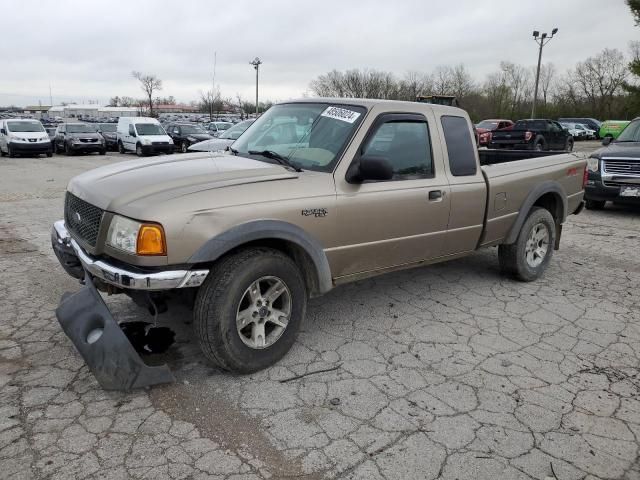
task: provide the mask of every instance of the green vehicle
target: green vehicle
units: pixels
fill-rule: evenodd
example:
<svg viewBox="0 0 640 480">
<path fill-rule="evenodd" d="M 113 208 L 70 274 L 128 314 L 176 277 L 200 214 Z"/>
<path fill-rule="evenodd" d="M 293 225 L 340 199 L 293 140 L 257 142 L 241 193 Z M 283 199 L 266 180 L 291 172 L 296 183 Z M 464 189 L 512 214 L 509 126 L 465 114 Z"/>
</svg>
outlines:
<svg viewBox="0 0 640 480">
<path fill-rule="evenodd" d="M 599 133 L 599 137 L 605 139 L 603 138 L 609 137 L 615 139 L 618 137 L 630 122 L 626 120 L 608 120 L 603 122 L 600 128 Z"/>
</svg>

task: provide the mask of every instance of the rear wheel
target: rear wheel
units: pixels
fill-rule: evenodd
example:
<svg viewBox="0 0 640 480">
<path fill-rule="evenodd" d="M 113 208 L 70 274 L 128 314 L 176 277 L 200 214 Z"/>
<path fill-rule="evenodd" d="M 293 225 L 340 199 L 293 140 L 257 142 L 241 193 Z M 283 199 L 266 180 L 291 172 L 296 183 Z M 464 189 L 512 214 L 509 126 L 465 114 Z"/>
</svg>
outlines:
<svg viewBox="0 0 640 480">
<path fill-rule="evenodd" d="M 585 203 L 585 207 L 590 210 L 600 210 L 604 208 L 606 202 L 604 201 L 593 200 L 587 199 Z"/>
<path fill-rule="evenodd" d="M 546 144 L 543 138 L 537 138 L 534 145 L 534 150 L 537 151 L 545 151 L 546 149 Z"/>
<path fill-rule="evenodd" d="M 181 151 L 182 153 L 186 153 L 188 152 L 188 148 L 189 146 L 187 142 L 185 140 L 181 145 Z"/>
<path fill-rule="evenodd" d="M 51 158 L 53 154 L 51 151 L 47 151 L 49 152 L 46 152 L 46 156 L 49 158 Z"/>
<path fill-rule="evenodd" d="M 124 154 L 126 153 L 122 142 L 118 142 L 118 151 L 120 154 Z"/>
<path fill-rule="evenodd" d="M 532 281 L 540 277 L 546 269 L 552 257 L 554 248 L 556 231 L 553 217 L 548 210 L 538 207 L 534 207 L 522 226 L 515 243 L 508 245 L 504 244 L 499 246 L 499 259 L 501 271 L 521 281 Z"/>
<path fill-rule="evenodd" d="M 573 150 L 574 146 L 574 141 L 572 138 L 568 138 L 567 140 L 566 147 L 566 151 L 570 152 Z"/>
<path fill-rule="evenodd" d="M 250 248 L 224 258 L 214 268 L 197 294 L 194 311 L 194 327 L 201 349 L 206 357 L 221 368 L 238 373 L 251 373 L 273 365 L 286 354 L 294 343 L 306 310 L 307 293 L 303 276 L 291 258 L 276 250 L 265 248 Z"/>
</svg>

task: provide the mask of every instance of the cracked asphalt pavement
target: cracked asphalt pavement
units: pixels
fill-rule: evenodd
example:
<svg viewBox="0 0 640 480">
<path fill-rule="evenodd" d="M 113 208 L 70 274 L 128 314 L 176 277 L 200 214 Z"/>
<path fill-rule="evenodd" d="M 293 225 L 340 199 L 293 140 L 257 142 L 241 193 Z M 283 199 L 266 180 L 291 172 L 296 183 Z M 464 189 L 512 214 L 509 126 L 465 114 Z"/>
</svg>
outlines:
<svg viewBox="0 0 640 480">
<path fill-rule="evenodd" d="M 341 478 L 353 480 L 404 479 L 529 479 L 550 480 L 640 479 L 639 446 L 640 428 L 640 210 L 614 207 L 570 218 L 564 229 L 562 243 L 543 279 L 532 283 L 520 283 L 500 277 L 495 248 L 449 263 L 387 275 L 341 287 L 322 298 L 312 300 L 296 347 L 274 367 L 249 376 L 234 376 L 210 367 L 199 353 L 191 328 L 189 311 L 176 309 L 159 316 L 159 323 L 175 329 L 178 341 L 167 352 L 148 361 L 169 364 L 178 379 L 177 383 L 128 393 L 102 391 L 56 321 L 54 311 L 62 294 L 80 288 L 58 265 L 49 245 L 50 225 L 62 215 L 64 187 L 73 174 L 122 159 L 118 154 L 106 156 L 0 159 L 0 478 L 15 479 L 220 479 Z M 122 295 L 104 298 L 118 320 L 149 320 L 148 315 Z M 288 381 L 292 377 L 331 369 Z"/>
</svg>

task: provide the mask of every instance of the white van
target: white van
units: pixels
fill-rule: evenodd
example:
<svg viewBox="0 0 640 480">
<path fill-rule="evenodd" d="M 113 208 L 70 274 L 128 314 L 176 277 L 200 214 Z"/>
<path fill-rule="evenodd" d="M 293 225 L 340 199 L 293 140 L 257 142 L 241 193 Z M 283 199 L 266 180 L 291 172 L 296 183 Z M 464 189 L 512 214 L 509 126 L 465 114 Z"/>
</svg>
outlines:
<svg viewBox="0 0 640 480">
<path fill-rule="evenodd" d="M 19 155 L 34 155 L 45 154 L 50 158 L 52 155 L 52 144 L 49 136 L 40 121 L 31 119 L 5 119 L 0 121 L 0 156 L 8 155 L 12 157 Z"/>
<path fill-rule="evenodd" d="M 172 138 L 168 136 L 166 132 L 157 119 L 149 117 L 120 117 L 118 122 L 117 131 L 117 137 L 118 149 L 120 153 L 135 152 L 138 156 L 142 156 L 150 154 L 163 153 L 169 154 L 173 153 L 175 147 Z"/>
</svg>

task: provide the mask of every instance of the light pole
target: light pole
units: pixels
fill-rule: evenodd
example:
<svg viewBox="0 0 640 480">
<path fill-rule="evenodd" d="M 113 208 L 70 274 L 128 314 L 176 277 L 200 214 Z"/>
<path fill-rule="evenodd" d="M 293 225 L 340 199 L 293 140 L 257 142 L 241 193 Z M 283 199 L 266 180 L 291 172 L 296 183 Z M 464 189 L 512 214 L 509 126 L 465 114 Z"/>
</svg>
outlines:
<svg viewBox="0 0 640 480">
<path fill-rule="evenodd" d="M 258 93 L 259 71 L 259 67 L 263 62 L 258 58 L 260 57 L 256 57 L 253 61 L 250 62 L 251 65 L 253 65 L 256 71 L 256 109 L 255 113 L 257 118 L 258 112 Z"/>
<path fill-rule="evenodd" d="M 538 91 L 539 79 L 541 64 L 542 52 L 543 48 L 555 35 L 558 31 L 558 28 L 554 28 L 550 37 L 547 33 L 542 33 L 541 36 L 539 31 L 533 31 L 533 35 L 534 39 L 539 45 L 539 51 L 537 67 L 533 102 L 532 109 L 531 118 L 535 118 L 535 111 L 537 99 Z"/>
</svg>

